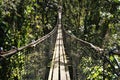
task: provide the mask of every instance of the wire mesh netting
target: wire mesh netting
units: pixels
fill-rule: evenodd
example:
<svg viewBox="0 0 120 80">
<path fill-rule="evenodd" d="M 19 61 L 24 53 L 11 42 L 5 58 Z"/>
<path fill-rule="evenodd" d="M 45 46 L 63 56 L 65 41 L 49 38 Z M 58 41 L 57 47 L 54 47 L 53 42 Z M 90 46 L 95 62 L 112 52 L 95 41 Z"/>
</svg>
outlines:
<svg viewBox="0 0 120 80">
<path fill-rule="evenodd" d="M 9 54 L 2 55 L 0 59 L 1 59 L 0 62 L 0 80 L 47 80 L 48 75 L 50 67 L 50 62 L 52 58 L 53 52 L 54 47 L 56 38 L 57 31 L 57 27 L 55 27 L 52 32 L 51 32 L 45 36 L 31 43 L 26 46 L 21 47 L 21 48 L 10 50 L 11 51 L 7 53 Z"/>
<path fill-rule="evenodd" d="M 8 54 L 1 55 L 0 60 L 0 80 L 47 80 L 48 78 L 49 71 L 52 57 L 53 56 L 53 52 L 55 45 L 57 31 L 57 27 L 55 27 L 52 32 L 51 32 L 43 37 L 27 45 L 17 49 L 13 49 L 8 52 Z M 63 29 L 63 36 L 65 49 L 67 56 L 68 61 L 67 65 L 69 68 L 69 69 L 71 80 L 108 80 L 110 79 L 115 80 L 119 80 L 120 76 L 120 66 L 119 64 L 120 60 L 116 59 L 120 56 L 113 55 L 109 52 L 97 47 L 90 43 L 77 38 L 73 35 L 65 31 L 65 29 Z"/>
<path fill-rule="evenodd" d="M 100 48 L 95 46 L 94 45 L 90 43 L 77 38 L 78 37 L 76 37 L 71 33 L 66 32 L 64 28 L 63 30 L 64 36 L 65 49 L 67 54 L 69 58 L 69 65 L 70 75 L 72 80 L 110 80 L 108 79 L 114 80 L 112 79 L 117 80 L 119 80 L 120 76 L 119 71 L 120 73 L 120 67 L 117 66 L 117 62 L 116 64 L 114 59 L 112 62 L 110 59 L 110 57 L 114 57 L 112 56 L 110 56 L 106 53 L 109 53 Z"/>
</svg>

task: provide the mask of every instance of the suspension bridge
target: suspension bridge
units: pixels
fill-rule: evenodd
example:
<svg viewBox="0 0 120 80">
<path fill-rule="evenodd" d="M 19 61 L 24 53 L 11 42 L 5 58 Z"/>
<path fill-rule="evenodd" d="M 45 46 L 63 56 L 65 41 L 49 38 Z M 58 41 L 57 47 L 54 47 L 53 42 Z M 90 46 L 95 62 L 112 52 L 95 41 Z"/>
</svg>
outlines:
<svg viewBox="0 0 120 80">
<path fill-rule="evenodd" d="M 62 25 L 61 21 L 62 9 L 63 8 L 59 7 L 58 16 L 58 22 L 55 28 L 49 33 L 41 38 L 30 43 L 26 45 L 19 48 L 15 48 L 0 55 L 0 80 L 87 80 L 91 79 L 90 75 L 95 75 L 92 77 L 95 77 L 94 79 L 98 79 L 96 77 L 98 77 L 104 80 L 106 79 L 108 74 L 110 73 L 115 76 L 116 76 L 115 80 L 118 80 L 120 77 L 120 68 L 119 61 L 113 54 L 112 58 L 115 59 L 112 61 L 108 58 L 111 56 L 104 56 L 108 53 L 106 52 L 105 54 L 105 50 L 90 43 L 86 41 L 80 39 L 75 36 L 68 33 Z M 114 61 L 114 65 L 112 64 Z M 110 66 L 105 66 L 108 65 Z M 107 69 L 110 68 L 112 69 Z"/>
</svg>

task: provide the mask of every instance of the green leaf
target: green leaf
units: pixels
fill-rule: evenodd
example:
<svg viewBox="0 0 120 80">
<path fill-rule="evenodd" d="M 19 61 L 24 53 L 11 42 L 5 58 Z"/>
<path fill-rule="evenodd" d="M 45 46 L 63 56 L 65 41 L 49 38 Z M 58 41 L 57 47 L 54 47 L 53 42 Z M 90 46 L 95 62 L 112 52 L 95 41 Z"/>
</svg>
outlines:
<svg viewBox="0 0 120 80">
<path fill-rule="evenodd" d="M 112 56 L 110 56 L 110 60 L 113 61 L 114 59 L 114 57 Z"/>
</svg>

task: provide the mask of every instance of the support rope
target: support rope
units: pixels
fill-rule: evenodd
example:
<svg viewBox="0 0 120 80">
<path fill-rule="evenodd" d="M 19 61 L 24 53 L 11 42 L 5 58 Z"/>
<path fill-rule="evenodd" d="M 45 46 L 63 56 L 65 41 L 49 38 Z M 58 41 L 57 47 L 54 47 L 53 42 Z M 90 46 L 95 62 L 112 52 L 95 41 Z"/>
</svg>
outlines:
<svg viewBox="0 0 120 80">
<path fill-rule="evenodd" d="M 35 41 L 30 43 L 25 46 L 23 46 L 19 48 L 13 49 L 6 52 L 5 54 L 1 55 L 0 56 L 6 58 L 4 57 L 8 57 L 12 55 L 13 55 L 18 52 L 29 47 L 33 47 L 42 42 L 48 38 L 52 35 L 57 31 L 57 27 L 55 27 L 51 32 L 42 37 Z"/>
</svg>

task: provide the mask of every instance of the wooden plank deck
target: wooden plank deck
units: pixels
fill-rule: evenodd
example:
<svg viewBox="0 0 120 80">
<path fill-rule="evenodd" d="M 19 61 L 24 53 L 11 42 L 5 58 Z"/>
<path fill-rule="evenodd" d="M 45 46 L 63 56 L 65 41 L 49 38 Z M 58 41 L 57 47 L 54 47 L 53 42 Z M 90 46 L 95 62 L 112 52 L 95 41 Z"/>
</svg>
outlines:
<svg viewBox="0 0 120 80">
<path fill-rule="evenodd" d="M 53 56 L 52 61 L 52 62 L 49 74 L 48 80 L 70 80 L 69 70 L 68 69 L 67 65 L 67 61 L 64 48 L 63 39 L 62 34 L 61 25 L 58 25 L 58 32 L 56 42 Z"/>
</svg>

